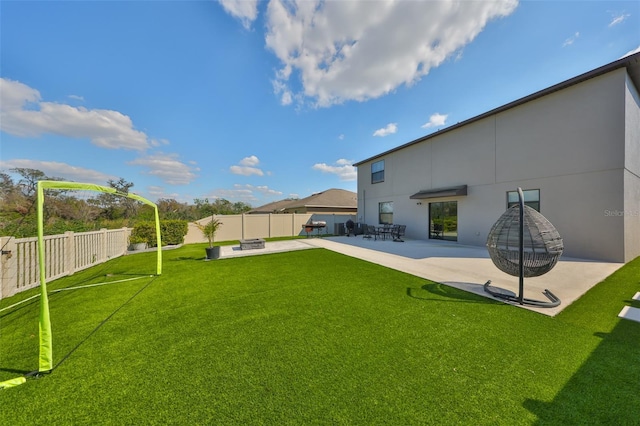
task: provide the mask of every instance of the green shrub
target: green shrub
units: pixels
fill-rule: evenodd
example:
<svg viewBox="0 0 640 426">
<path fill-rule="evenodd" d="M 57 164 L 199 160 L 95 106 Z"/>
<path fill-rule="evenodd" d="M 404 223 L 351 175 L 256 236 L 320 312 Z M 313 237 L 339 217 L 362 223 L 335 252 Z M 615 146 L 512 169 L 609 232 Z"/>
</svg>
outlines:
<svg viewBox="0 0 640 426">
<path fill-rule="evenodd" d="M 446 232 L 450 232 L 457 231 L 457 218 L 445 218 L 443 222 L 444 222 L 444 231 Z"/>
<path fill-rule="evenodd" d="M 188 222 L 181 220 L 169 220 L 165 221 L 161 221 L 160 226 L 163 245 L 173 245 L 182 244 L 184 241 L 184 237 L 187 233 L 188 229 Z M 155 226 L 155 221 L 143 221 L 136 224 L 133 229 L 132 236 L 143 237 L 150 247 L 157 247 L 157 242 Z"/>
<path fill-rule="evenodd" d="M 186 235 L 188 231 L 188 222 L 184 220 L 166 220 L 160 222 L 162 238 L 163 245 L 175 245 L 182 244 Z"/>
<path fill-rule="evenodd" d="M 138 222 L 133 228 L 132 232 L 129 239 L 130 243 L 137 242 L 147 242 L 148 246 L 152 247 L 156 245 L 155 226 L 155 222 Z"/>
</svg>

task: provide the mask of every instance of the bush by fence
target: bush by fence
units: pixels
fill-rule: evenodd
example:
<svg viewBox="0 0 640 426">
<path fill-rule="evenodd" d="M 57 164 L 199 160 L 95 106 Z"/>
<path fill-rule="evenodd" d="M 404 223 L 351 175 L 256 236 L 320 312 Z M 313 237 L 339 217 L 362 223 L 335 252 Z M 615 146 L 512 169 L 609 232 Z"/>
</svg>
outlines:
<svg viewBox="0 0 640 426">
<path fill-rule="evenodd" d="M 188 222 L 181 220 L 165 220 L 160 222 L 160 226 L 163 246 L 166 245 L 176 245 L 183 244 L 185 235 L 187 234 L 188 228 Z M 135 239 L 139 242 L 146 242 L 149 247 L 156 247 L 157 245 L 155 222 L 151 221 L 144 221 L 136 224 L 132 231 L 131 238 Z"/>
</svg>

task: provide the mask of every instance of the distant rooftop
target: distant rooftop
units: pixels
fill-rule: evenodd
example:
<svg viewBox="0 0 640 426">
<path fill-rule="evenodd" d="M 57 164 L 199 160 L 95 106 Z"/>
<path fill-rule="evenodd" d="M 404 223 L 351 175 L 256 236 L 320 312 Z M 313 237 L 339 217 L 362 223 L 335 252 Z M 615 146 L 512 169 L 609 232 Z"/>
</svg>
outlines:
<svg viewBox="0 0 640 426">
<path fill-rule="evenodd" d="M 317 209 L 335 209 L 339 210 L 348 209 L 357 209 L 357 196 L 355 192 L 341 189 L 332 188 L 321 192 L 315 193 L 305 198 L 290 200 L 283 200 L 270 203 L 253 209 L 248 213 L 276 213 L 291 212 L 295 210 L 303 210 L 305 211 Z"/>
</svg>

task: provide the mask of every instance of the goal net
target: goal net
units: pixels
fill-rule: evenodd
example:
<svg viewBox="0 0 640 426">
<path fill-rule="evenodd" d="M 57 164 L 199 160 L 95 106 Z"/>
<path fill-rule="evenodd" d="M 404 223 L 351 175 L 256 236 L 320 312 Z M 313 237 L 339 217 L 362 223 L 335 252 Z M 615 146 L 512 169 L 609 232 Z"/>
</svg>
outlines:
<svg viewBox="0 0 640 426">
<path fill-rule="evenodd" d="M 61 355 L 56 356 L 58 364 L 54 364 L 52 322 L 50 308 L 50 297 L 72 290 L 91 289 L 94 293 L 83 297 L 88 301 L 101 298 L 111 298 L 116 303 L 122 303 L 124 297 L 138 289 L 124 286 L 133 286 L 132 281 L 146 278 L 147 283 L 162 273 L 162 243 L 158 210 L 156 204 L 134 193 L 120 193 L 117 189 L 94 184 L 59 181 L 38 181 L 36 205 L 37 213 L 37 238 L 23 239 L 15 251 L 18 263 L 22 262 L 26 275 L 33 274 L 29 269 L 37 269 L 36 282 L 37 290 L 26 291 L 18 296 L 19 301 L 6 306 L 0 304 L 0 320 L 12 320 L 9 315 L 22 316 L 29 315 L 28 310 L 37 311 L 38 335 L 38 370 L 21 377 L 5 380 L 0 377 L 0 389 L 25 383 L 27 376 L 51 372 L 61 361 Z M 121 256 L 130 252 L 134 239 L 129 225 L 141 216 L 149 221 L 147 228 L 155 229 L 148 241 L 153 248 L 145 250 L 141 256 Z M 103 229 L 85 232 L 77 232 L 78 227 L 82 230 L 105 225 L 100 215 L 109 210 L 116 210 L 130 220 L 110 220 L 111 226 L 115 223 L 121 226 L 115 229 Z M 118 290 L 97 290 L 117 283 L 123 283 Z M 68 352 L 69 346 L 68 342 L 61 353 Z M 54 286 L 48 289 L 49 282 Z M 82 304 L 80 296 L 77 303 Z M 64 329 L 60 334 L 67 334 Z"/>
</svg>

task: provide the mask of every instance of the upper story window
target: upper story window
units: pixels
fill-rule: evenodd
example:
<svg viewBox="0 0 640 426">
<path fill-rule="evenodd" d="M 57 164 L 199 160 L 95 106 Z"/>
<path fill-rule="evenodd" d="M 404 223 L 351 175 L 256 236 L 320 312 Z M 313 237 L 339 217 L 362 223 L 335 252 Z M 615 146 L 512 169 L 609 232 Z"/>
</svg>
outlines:
<svg viewBox="0 0 640 426">
<path fill-rule="evenodd" d="M 384 182 L 384 173 L 385 165 L 384 160 L 380 160 L 371 164 L 371 184 L 375 183 Z"/>
<path fill-rule="evenodd" d="M 534 189 L 532 190 L 523 190 L 524 204 L 540 212 L 540 189 Z M 519 203 L 518 191 L 508 191 L 507 194 L 507 209 Z"/>
</svg>

